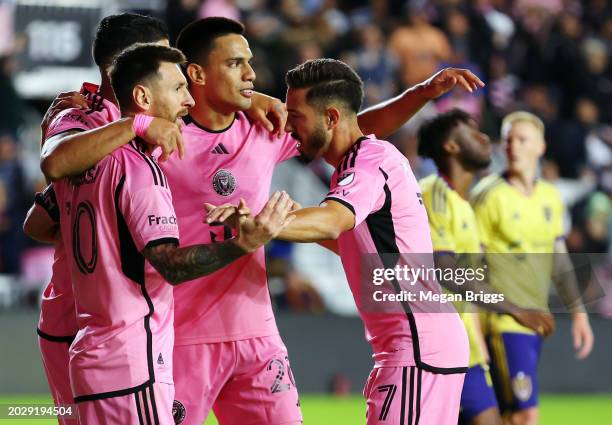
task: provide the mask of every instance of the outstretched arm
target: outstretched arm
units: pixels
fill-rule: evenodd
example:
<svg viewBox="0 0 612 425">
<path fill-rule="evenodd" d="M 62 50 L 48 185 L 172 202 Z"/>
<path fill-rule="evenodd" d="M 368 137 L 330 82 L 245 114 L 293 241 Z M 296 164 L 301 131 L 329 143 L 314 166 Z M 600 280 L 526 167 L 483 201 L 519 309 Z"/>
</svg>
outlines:
<svg viewBox="0 0 612 425">
<path fill-rule="evenodd" d="M 176 244 L 168 243 L 145 248 L 142 254 L 153 266 L 170 284 L 175 285 L 215 272 L 248 252 L 242 248 L 233 239 L 222 243 L 215 243 L 207 245 L 197 245 L 180 248 Z"/>
<path fill-rule="evenodd" d="M 254 218 L 249 218 L 243 215 L 235 218 L 238 224 L 238 237 L 221 243 L 216 243 L 205 245 L 197 245 L 181 248 L 176 243 L 168 243 L 147 247 L 143 251 L 143 255 L 168 282 L 174 285 L 215 272 L 245 254 L 253 252 L 276 236 L 286 226 L 290 223 L 293 217 L 290 213 L 292 202 L 291 198 L 285 193 L 276 192 L 268 201 L 260 213 Z M 247 207 L 241 202 L 243 208 L 248 211 Z"/>
<path fill-rule="evenodd" d="M 429 101 L 441 96 L 449 91 L 457 85 L 471 93 L 480 87 L 484 87 L 484 83 L 475 75 L 467 69 L 447 68 L 440 71 L 425 81 L 413 87 L 408 89 L 398 96 L 366 109 L 358 114 L 359 125 L 364 134 L 374 134 L 380 138 L 386 137 L 396 131 L 403 125 Z"/>
</svg>

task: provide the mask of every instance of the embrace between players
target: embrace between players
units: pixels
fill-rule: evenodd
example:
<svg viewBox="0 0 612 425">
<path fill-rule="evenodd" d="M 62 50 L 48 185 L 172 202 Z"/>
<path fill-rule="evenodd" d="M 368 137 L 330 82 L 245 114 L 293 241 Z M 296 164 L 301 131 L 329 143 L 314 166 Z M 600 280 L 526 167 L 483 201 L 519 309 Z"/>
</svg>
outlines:
<svg viewBox="0 0 612 425">
<path fill-rule="evenodd" d="M 56 244 L 53 276 L 43 295 L 38 331 L 42 358 L 56 404 L 77 403 L 78 420 L 60 419 L 65 424 L 202 424 L 212 408 L 221 424 L 300 424 L 303 418 L 287 352 L 277 330 L 268 293 L 263 245 L 273 238 L 302 242 L 319 242 L 341 256 L 352 291 L 359 285 L 358 262 L 361 254 L 433 253 L 426 210 L 417 194 L 421 192 L 406 160 L 390 143 L 377 139 L 392 133 L 426 103 L 458 85 L 471 92 L 483 83 L 467 70 L 446 69 L 398 97 L 359 113 L 363 93 L 361 79 L 345 64 L 331 59 L 311 60 L 287 72 L 287 113 L 280 101 L 254 92 L 255 73 L 250 65 L 251 53 L 240 23 L 225 18 L 207 18 L 188 25 L 177 39 L 178 50 L 169 47 L 164 25 L 152 18 L 131 14 L 105 17 L 99 25 L 92 54 L 100 70 L 101 85 L 84 84 L 80 94 L 60 94 L 44 118 L 41 168 L 52 184 L 37 197 L 23 227 L 30 236 Z M 376 364 L 367 384 L 368 424 L 456 424 L 469 351 L 465 329 L 457 314 L 419 315 L 406 309 L 402 314 L 377 315 L 360 309 Z M 301 154 L 306 160 L 322 157 L 336 168 L 329 194 L 319 207 L 301 209 L 284 193 L 269 194 L 274 164 Z M 553 324 L 548 314 L 523 310 L 510 303 L 500 308 L 522 324 L 546 334 Z M 291 134 L 284 134 L 285 118 Z M 151 153 L 160 146 L 160 158 Z"/>
</svg>

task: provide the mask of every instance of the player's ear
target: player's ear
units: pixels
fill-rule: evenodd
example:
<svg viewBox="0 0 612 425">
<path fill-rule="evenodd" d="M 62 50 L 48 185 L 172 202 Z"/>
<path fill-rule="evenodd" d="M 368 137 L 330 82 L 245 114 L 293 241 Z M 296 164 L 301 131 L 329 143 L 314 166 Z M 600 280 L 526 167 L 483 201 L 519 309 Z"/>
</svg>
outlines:
<svg viewBox="0 0 612 425">
<path fill-rule="evenodd" d="M 205 73 L 203 69 L 200 65 L 193 63 L 189 63 L 186 69 L 186 71 L 189 81 L 194 84 L 200 85 L 204 85 L 206 78 Z"/>
<path fill-rule="evenodd" d="M 460 149 L 458 144 L 452 139 L 449 139 L 443 143 L 442 147 L 444 151 L 445 152 L 449 155 L 454 155 L 458 153 Z"/>
<path fill-rule="evenodd" d="M 326 120 L 325 125 L 327 126 L 328 130 L 334 129 L 338 123 L 340 119 L 340 112 L 337 108 L 333 107 L 328 107 L 325 112 L 326 116 Z"/>
<path fill-rule="evenodd" d="M 140 108 L 146 111 L 150 109 L 152 101 L 151 93 L 149 89 L 142 85 L 136 85 L 133 89 L 132 96 L 133 94 L 133 100 L 136 105 Z"/>
</svg>

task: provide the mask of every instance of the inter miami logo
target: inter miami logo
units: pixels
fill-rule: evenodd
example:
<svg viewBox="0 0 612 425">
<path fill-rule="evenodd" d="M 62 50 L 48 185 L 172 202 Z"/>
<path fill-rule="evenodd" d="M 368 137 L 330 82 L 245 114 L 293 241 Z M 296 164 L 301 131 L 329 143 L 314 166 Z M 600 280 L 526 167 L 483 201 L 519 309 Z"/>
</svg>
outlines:
<svg viewBox="0 0 612 425">
<path fill-rule="evenodd" d="M 217 171 L 213 177 L 213 187 L 216 192 L 217 193 L 222 196 L 228 196 L 234 192 L 236 186 L 236 182 L 235 178 L 231 172 L 227 170 L 221 169 Z"/>
<path fill-rule="evenodd" d="M 172 413 L 175 425 L 176 424 L 177 425 L 181 424 L 184 420 L 186 415 L 186 411 L 185 407 L 180 401 L 176 400 L 173 401 Z"/>
</svg>

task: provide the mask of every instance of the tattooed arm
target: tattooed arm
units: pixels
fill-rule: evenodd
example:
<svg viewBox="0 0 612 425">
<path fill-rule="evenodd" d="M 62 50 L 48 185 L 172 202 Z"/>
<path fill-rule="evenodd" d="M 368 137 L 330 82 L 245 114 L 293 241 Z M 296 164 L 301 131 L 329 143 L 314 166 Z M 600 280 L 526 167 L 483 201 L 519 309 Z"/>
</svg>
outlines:
<svg viewBox="0 0 612 425">
<path fill-rule="evenodd" d="M 182 248 L 173 243 L 167 243 L 145 248 L 143 252 L 144 256 L 153 266 L 170 284 L 175 285 L 215 272 L 248 252 L 233 240 L 206 245 L 195 245 Z"/>
<path fill-rule="evenodd" d="M 234 239 L 223 242 L 206 245 L 196 245 L 180 248 L 174 243 L 167 243 L 145 248 L 142 252 L 144 256 L 153 266 L 170 284 L 174 285 L 206 275 L 218 270 L 245 254 L 253 252 L 276 236 L 285 227 L 290 223 L 294 216 L 289 215 L 293 201 L 286 193 L 275 192 L 258 215 L 253 218 L 248 216 L 249 210 L 243 200 L 235 210 L 236 214 L 235 218 L 238 228 L 238 236 Z"/>
</svg>

